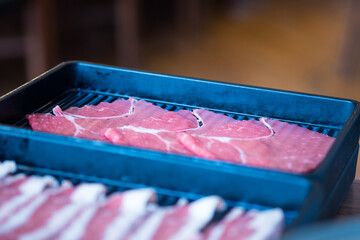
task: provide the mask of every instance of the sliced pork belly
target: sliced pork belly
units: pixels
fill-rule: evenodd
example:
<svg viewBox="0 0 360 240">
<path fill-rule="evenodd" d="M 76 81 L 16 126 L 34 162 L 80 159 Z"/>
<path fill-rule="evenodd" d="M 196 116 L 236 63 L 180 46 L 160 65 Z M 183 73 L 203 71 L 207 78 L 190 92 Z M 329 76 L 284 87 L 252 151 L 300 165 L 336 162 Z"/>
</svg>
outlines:
<svg viewBox="0 0 360 240">
<path fill-rule="evenodd" d="M 36 240 L 45 239 L 55 239 L 56 237 L 79 212 L 87 206 L 93 204 L 103 198 L 107 188 L 100 184 L 82 184 L 76 187 L 64 186 L 49 190 L 37 196 L 29 203 L 24 206 L 4 222 L 0 227 L 0 238 L 17 239 L 32 239 Z"/>
<path fill-rule="evenodd" d="M 105 203 L 94 206 L 88 207 L 82 211 L 78 217 L 72 221 L 69 227 L 65 229 L 58 239 L 70 240 L 75 239 L 91 240 L 104 239 L 121 239 L 133 227 L 134 223 L 146 214 L 146 208 L 150 202 L 155 201 L 156 197 L 154 190 L 150 189 L 136 189 L 114 194 L 107 199 Z"/>
<path fill-rule="evenodd" d="M 177 137 L 177 133 L 190 129 L 197 129 L 198 125 L 194 116 L 193 121 L 189 120 L 191 112 L 187 111 L 183 111 L 179 114 L 176 112 L 167 112 L 161 115 L 154 117 L 150 117 L 135 123 L 115 129 L 109 128 L 103 130 L 103 135 L 113 143 L 121 145 L 137 147 L 156 150 L 170 153 L 191 154 L 183 145 L 178 142 Z"/>
<path fill-rule="evenodd" d="M 252 210 L 245 213 L 243 209 L 238 207 L 233 209 L 219 222 L 209 227 L 205 232 L 202 239 L 205 240 L 271 240 L 279 239 L 283 229 L 284 221 L 284 216 L 282 210 L 278 209 L 275 209 L 263 211 Z"/>
<path fill-rule="evenodd" d="M 47 176 L 43 177 L 35 176 L 28 177 L 21 174 L 13 176 L 9 176 L 2 180 L 0 184 L 0 233 L 2 228 L 5 221 L 16 211 L 23 206 L 30 203 L 35 198 L 48 187 L 53 187 L 57 186 L 57 182 L 53 177 Z"/>
<path fill-rule="evenodd" d="M 83 138 L 95 140 L 108 141 L 101 133 L 102 128 L 115 128 L 130 124 L 150 117 L 159 115 L 168 111 L 142 100 L 138 101 L 132 98 L 128 100 L 118 100 L 112 103 L 102 103 L 96 106 L 87 105 L 81 108 L 71 108 L 67 111 L 62 111 L 58 106 L 53 109 L 55 116 L 48 114 L 30 114 L 26 116 L 33 130 Z"/>
<path fill-rule="evenodd" d="M 134 229 L 129 235 L 124 238 L 130 240 L 140 239 L 145 240 L 151 239 L 162 240 L 166 240 L 170 239 L 174 240 L 193 239 L 199 239 L 201 236 L 201 229 L 210 222 L 213 217 L 214 213 L 224 207 L 224 203 L 221 198 L 214 196 L 206 197 L 189 204 L 171 207 L 158 208 L 149 215 L 138 225 Z"/>
<path fill-rule="evenodd" d="M 303 128 L 296 125 L 276 120 L 261 119 L 260 122 L 256 121 L 240 121 L 233 123 L 214 129 L 203 134 L 196 134 L 182 133 L 178 135 L 179 141 L 190 151 L 197 156 L 212 159 L 216 159 L 253 166 L 280 170 L 298 173 L 306 173 L 311 171 L 318 166 L 330 148 L 335 139 L 326 135 Z"/>
</svg>

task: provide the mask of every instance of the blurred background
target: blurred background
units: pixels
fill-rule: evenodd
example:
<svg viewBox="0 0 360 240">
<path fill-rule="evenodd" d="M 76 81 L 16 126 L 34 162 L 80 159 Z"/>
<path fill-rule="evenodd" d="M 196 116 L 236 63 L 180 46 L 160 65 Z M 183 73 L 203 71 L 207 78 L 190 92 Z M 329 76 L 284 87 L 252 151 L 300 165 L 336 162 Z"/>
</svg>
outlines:
<svg viewBox="0 0 360 240">
<path fill-rule="evenodd" d="M 4 94 L 61 62 L 71 60 L 80 60 L 157 72 L 280 89 L 342 97 L 360 100 L 360 43 L 360 17 L 356 15 L 360 10 L 359 0 L 305 0 L 301 1 L 279 0 L 133 0 L 0 0 L 0 93 Z"/>
</svg>

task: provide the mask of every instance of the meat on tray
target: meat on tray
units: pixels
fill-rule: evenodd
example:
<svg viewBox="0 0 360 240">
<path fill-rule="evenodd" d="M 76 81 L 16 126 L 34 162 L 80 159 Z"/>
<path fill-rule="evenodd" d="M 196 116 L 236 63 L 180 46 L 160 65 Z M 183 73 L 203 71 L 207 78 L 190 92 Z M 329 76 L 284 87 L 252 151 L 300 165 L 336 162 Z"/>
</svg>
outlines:
<svg viewBox="0 0 360 240">
<path fill-rule="evenodd" d="M 27 176 L 23 174 L 12 175 L 10 171 L 0 179 L 0 239 L 16 239 L 33 240 L 44 239 L 75 240 L 88 239 L 92 240 L 105 239 L 167 240 L 186 239 L 197 240 L 268 239 L 277 239 L 282 231 L 284 220 L 283 212 L 279 209 L 272 209 L 264 211 L 251 210 L 247 211 L 240 207 L 234 208 L 219 221 L 213 221 L 214 213 L 225 210 L 225 202 L 219 196 L 208 196 L 192 202 L 180 201 L 172 206 L 160 206 L 156 204 L 156 194 L 154 190 L 149 188 L 130 190 L 116 193 L 106 196 L 106 186 L 96 183 L 82 183 L 76 186 L 67 181 L 60 184 L 51 176 Z M 8 162 L 4 164 L 0 163 L 0 172 L 12 165 Z"/>
<path fill-rule="evenodd" d="M 158 239 L 170 239 L 174 240 L 191 239 L 201 239 L 202 235 L 200 231 L 210 222 L 216 212 L 224 208 L 225 206 L 223 200 L 216 196 L 210 196 L 198 200 L 188 204 L 182 204 L 175 206 L 159 208 L 154 209 L 150 214 L 140 221 L 136 228 L 131 231 L 125 238 L 131 240 L 141 239 L 145 240 Z"/>
<path fill-rule="evenodd" d="M 81 108 L 73 107 L 63 111 L 58 105 L 53 110 L 53 114 L 30 114 L 26 116 L 33 130 L 103 141 L 121 145 L 150 149 L 169 153 L 173 153 L 252 166 L 279 170 L 297 173 L 308 173 L 315 169 L 321 162 L 334 142 L 335 138 L 290 123 L 264 118 L 257 120 L 245 120 L 239 121 L 227 116 L 202 109 L 172 111 L 168 111 L 145 101 L 131 98 L 127 100 L 121 99 L 111 103 L 103 102 L 97 105 L 87 105 Z"/>
<path fill-rule="evenodd" d="M 281 237 L 283 221 L 283 214 L 281 210 L 277 209 L 273 209 L 260 212 L 256 210 L 245 212 L 243 208 L 237 207 L 231 210 L 221 221 L 212 225 L 205 231 L 203 239 L 206 240 L 219 240 L 256 239 L 278 239 Z"/>
<path fill-rule="evenodd" d="M 148 204 L 156 201 L 156 194 L 154 190 L 150 189 L 136 189 L 113 194 L 104 202 L 96 206 L 85 209 L 78 218 L 73 221 L 70 227 L 66 229 L 59 239 L 69 240 L 70 239 L 94 240 L 101 239 L 123 239 L 139 220 L 147 214 L 147 209 Z M 90 211 L 93 214 L 89 214 Z"/>
</svg>

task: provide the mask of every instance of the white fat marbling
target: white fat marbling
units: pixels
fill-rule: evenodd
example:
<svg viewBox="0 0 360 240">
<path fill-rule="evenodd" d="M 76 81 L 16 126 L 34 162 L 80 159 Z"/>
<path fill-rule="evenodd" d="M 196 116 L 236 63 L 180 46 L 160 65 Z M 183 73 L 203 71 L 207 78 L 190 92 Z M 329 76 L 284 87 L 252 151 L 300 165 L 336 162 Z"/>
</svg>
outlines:
<svg viewBox="0 0 360 240">
<path fill-rule="evenodd" d="M 21 193 L 26 194 L 35 195 L 41 192 L 47 187 L 53 187 L 58 185 L 58 184 L 55 178 L 51 176 L 32 176 L 22 184 L 20 185 L 19 189 Z"/>
<path fill-rule="evenodd" d="M 255 211 L 257 212 L 254 211 L 255 218 L 250 222 L 249 227 L 255 230 L 255 232 L 245 240 L 261 240 L 276 239 L 281 236 L 278 236 L 279 232 L 280 233 L 283 226 L 284 218 L 284 214 L 282 210 L 280 209 L 270 209 L 272 210 L 260 211 L 262 212 Z M 251 215 L 251 212 L 247 213 Z"/>
<path fill-rule="evenodd" d="M 46 201 L 47 197 L 46 195 L 40 195 L 29 204 L 25 207 L 20 210 L 17 214 L 11 217 L 4 223 L 0 225 L 0 237 L 1 239 L 1 235 L 11 231 L 19 227 L 29 221 L 29 220 L 34 212 Z"/>
<path fill-rule="evenodd" d="M 44 226 L 41 226 L 40 228 L 33 231 L 29 233 L 23 235 L 18 239 L 25 240 L 36 240 L 49 239 L 55 234 L 59 232 L 64 227 L 65 227 L 68 222 L 75 217 L 78 212 L 82 209 L 83 209 L 83 205 L 81 204 L 69 204 L 54 213 Z"/>
<path fill-rule="evenodd" d="M 1 205 L 0 208 L 0 222 L 11 214 L 11 212 L 20 207 L 24 205 L 23 204 L 27 202 L 32 198 L 33 198 L 33 195 L 25 194 L 20 194 L 10 199 L 6 202 Z"/>
<path fill-rule="evenodd" d="M 225 230 L 227 226 L 227 224 L 239 217 L 245 212 L 243 208 L 239 207 L 232 209 L 225 217 L 223 221 L 217 224 L 212 230 L 210 234 L 207 239 L 208 240 L 221 240 L 221 237 Z"/>
<path fill-rule="evenodd" d="M 135 222 L 143 216 L 145 215 L 145 212 L 141 213 L 140 212 L 134 213 L 128 212 L 122 213 L 124 212 L 119 212 L 117 217 L 115 218 L 113 222 L 109 224 L 104 233 L 103 239 L 106 240 L 112 240 L 121 239 L 128 233 Z"/>
<path fill-rule="evenodd" d="M 83 211 L 80 216 L 75 219 L 68 228 L 64 230 L 58 239 L 59 240 L 76 240 L 81 238 L 84 234 L 89 223 L 95 214 L 98 208 L 94 206 L 91 206 L 84 210 Z"/>
<path fill-rule="evenodd" d="M 5 186 L 13 183 L 21 179 L 23 179 L 27 177 L 25 174 L 19 173 L 21 174 L 17 174 L 12 176 L 7 177 L 4 179 L 3 180 L 2 185 Z"/>
<path fill-rule="evenodd" d="M 75 203 L 93 203 L 104 198 L 105 196 L 106 191 L 106 187 L 102 184 L 91 184 L 85 183 L 78 186 L 77 186 L 75 190 L 71 196 L 71 201 Z"/>
<path fill-rule="evenodd" d="M 7 160 L 2 163 L 0 163 L 0 179 L 11 173 L 14 173 L 16 170 L 16 163 L 13 161 Z"/>
<path fill-rule="evenodd" d="M 129 240 L 140 240 L 138 239 L 145 240 L 151 240 L 156 232 L 163 219 L 168 211 L 168 208 L 163 208 L 155 211 L 142 225 L 131 237 Z"/>
<path fill-rule="evenodd" d="M 194 202 L 189 205 L 188 219 L 186 223 L 170 240 L 182 240 L 187 238 L 191 236 L 197 236 L 202 228 L 211 220 L 214 215 L 215 211 L 225 207 L 225 203 L 220 197 L 214 196 L 210 196 L 198 200 Z"/>
<path fill-rule="evenodd" d="M 121 207 L 122 211 L 140 212 L 144 212 L 147 205 L 150 201 L 154 201 L 156 197 L 156 194 L 154 190 L 149 188 L 145 188 L 141 189 L 136 189 L 127 191 L 122 194 L 124 194 Z"/>
</svg>

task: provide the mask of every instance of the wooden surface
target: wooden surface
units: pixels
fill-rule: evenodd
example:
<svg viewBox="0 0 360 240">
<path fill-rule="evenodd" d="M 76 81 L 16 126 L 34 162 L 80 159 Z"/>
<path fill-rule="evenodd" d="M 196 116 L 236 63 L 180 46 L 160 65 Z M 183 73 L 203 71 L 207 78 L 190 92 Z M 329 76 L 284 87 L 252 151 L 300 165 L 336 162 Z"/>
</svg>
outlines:
<svg viewBox="0 0 360 240">
<path fill-rule="evenodd" d="M 360 216 L 360 180 L 355 180 L 351 187 L 349 192 L 345 199 L 345 200 L 340 209 L 337 216 L 340 217 L 346 217 L 358 215 Z"/>
</svg>

